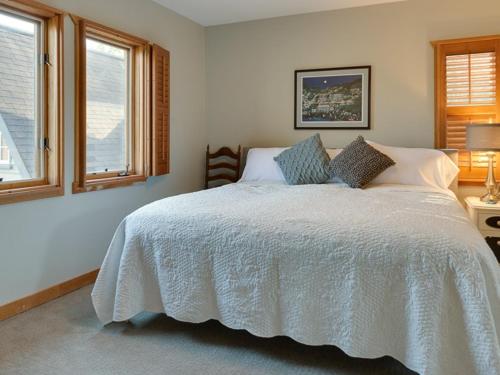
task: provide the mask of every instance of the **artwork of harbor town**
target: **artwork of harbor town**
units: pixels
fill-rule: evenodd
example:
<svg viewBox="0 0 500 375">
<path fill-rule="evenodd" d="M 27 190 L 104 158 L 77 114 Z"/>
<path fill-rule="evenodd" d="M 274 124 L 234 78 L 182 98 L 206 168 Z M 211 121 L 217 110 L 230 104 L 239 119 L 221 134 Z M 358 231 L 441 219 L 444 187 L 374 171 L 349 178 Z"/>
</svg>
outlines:
<svg viewBox="0 0 500 375">
<path fill-rule="evenodd" d="M 298 88 L 299 92 L 296 98 L 296 127 L 311 128 L 311 126 L 319 126 L 323 128 L 369 128 L 368 122 L 365 118 L 368 106 L 364 105 L 369 100 L 366 82 L 367 77 L 366 73 L 361 73 L 332 70 L 327 72 L 305 72 L 298 78 Z"/>
</svg>

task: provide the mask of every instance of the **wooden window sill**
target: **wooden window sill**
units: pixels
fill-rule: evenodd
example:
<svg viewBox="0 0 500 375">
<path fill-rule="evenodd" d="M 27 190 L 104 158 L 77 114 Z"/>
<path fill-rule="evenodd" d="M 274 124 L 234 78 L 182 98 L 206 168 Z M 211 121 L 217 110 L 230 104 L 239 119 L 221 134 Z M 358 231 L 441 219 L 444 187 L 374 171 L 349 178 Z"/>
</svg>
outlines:
<svg viewBox="0 0 500 375">
<path fill-rule="evenodd" d="M 483 180 L 459 180 L 459 186 L 485 186 L 485 182 L 486 178 Z"/>
<path fill-rule="evenodd" d="M 83 187 L 73 182 L 73 193 L 82 193 L 96 191 L 113 188 L 129 186 L 136 183 L 145 182 L 147 179 L 147 177 L 142 175 L 132 175 L 128 176 L 120 176 L 110 177 L 95 179 L 87 179 Z"/>
<path fill-rule="evenodd" d="M 42 185 L 40 186 L 36 186 L 19 188 L 15 188 L 3 190 L 0 191 L 0 204 L 7 204 L 25 201 L 47 198 L 59 196 L 64 196 L 64 187 L 56 185 Z"/>
</svg>

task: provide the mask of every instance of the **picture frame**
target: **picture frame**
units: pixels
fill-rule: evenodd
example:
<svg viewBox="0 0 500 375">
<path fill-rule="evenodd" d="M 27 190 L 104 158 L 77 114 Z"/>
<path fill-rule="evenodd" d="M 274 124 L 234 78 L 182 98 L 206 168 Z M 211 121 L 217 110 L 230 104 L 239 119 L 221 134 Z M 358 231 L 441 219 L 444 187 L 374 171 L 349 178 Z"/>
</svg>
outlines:
<svg viewBox="0 0 500 375">
<path fill-rule="evenodd" d="M 371 66 L 364 66 L 295 70 L 295 79 L 294 130 L 321 130 L 330 129 L 369 130 L 371 126 Z"/>
</svg>

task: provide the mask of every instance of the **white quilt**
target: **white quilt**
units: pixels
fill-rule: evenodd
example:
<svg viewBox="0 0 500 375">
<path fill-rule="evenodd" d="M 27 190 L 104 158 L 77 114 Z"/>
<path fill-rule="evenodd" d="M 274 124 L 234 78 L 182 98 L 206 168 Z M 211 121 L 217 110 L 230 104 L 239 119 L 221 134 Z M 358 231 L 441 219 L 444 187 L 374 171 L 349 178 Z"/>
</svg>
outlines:
<svg viewBox="0 0 500 375">
<path fill-rule="evenodd" d="M 495 258 L 454 197 L 443 192 L 427 188 L 396 185 L 372 187 L 365 190 L 350 189 L 336 184 L 298 186 L 258 183 L 238 183 L 215 189 L 168 198 L 145 206 L 125 218 L 117 230 L 104 261 L 92 294 L 93 302 L 99 319 L 104 323 L 126 320 L 143 311 L 162 312 L 181 321 L 198 322 L 215 319 L 232 328 L 245 329 L 258 336 L 286 335 L 304 344 L 315 345 L 332 344 L 354 357 L 372 358 L 390 355 L 421 374 L 500 374 L 500 268 Z"/>
</svg>

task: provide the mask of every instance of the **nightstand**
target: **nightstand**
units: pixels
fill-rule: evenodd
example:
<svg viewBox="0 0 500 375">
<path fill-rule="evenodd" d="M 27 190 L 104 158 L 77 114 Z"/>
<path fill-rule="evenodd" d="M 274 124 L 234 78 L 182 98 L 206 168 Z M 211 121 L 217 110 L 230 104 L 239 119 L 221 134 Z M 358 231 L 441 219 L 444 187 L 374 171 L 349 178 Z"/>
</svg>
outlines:
<svg viewBox="0 0 500 375">
<path fill-rule="evenodd" d="M 500 202 L 496 204 L 487 204 L 481 201 L 479 197 L 467 197 L 465 201 L 468 213 L 471 219 L 477 227 L 494 253 L 500 263 Z"/>
</svg>

